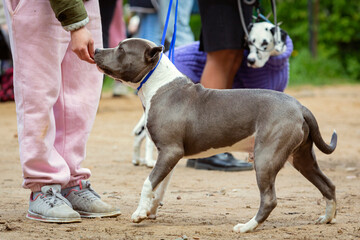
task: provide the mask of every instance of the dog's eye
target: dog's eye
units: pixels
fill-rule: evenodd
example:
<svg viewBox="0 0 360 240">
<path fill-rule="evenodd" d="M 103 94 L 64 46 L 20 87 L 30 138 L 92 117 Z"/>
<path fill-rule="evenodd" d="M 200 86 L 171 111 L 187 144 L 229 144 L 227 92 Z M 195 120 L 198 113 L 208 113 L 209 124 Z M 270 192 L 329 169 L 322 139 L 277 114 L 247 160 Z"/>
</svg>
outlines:
<svg viewBox="0 0 360 240">
<path fill-rule="evenodd" d="M 253 38 L 252 43 L 255 43 L 256 39 L 254 39 Z"/>
</svg>

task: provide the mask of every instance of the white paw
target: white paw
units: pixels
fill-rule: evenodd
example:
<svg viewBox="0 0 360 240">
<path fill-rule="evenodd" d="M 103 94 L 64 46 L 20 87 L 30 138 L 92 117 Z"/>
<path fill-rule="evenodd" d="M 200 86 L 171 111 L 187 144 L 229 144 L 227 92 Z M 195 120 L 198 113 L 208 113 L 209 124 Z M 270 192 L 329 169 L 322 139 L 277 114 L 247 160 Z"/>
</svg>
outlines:
<svg viewBox="0 0 360 240">
<path fill-rule="evenodd" d="M 150 219 L 155 220 L 157 217 L 157 215 L 155 214 L 149 214 L 147 218 Z"/>
<path fill-rule="evenodd" d="M 146 165 L 145 159 L 141 158 L 137 158 L 132 160 L 133 165 L 137 166 L 141 166 Z"/>
<path fill-rule="evenodd" d="M 236 232 L 240 232 L 238 233 L 242 232 L 241 229 L 245 224 L 237 224 L 237 225 L 233 227 L 233 231 Z"/>
<path fill-rule="evenodd" d="M 131 220 L 132 218 L 132 222 L 136 223 L 140 223 L 142 221 L 147 218 L 147 211 L 143 209 L 137 209 L 132 215 Z"/>
<path fill-rule="evenodd" d="M 250 220 L 250 221 L 245 224 L 236 224 L 238 225 L 234 226 L 233 231 L 236 232 L 242 233 L 251 232 L 255 230 L 258 226 L 259 225 L 257 221 L 256 222 L 255 217 Z"/>
<path fill-rule="evenodd" d="M 138 166 L 140 162 L 140 160 L 138 159 L 134 159 L 133 158 L 132 163 L 134 166 Z"/>
<path fill-rule="evenodd" d="M 156 160 L 149 160 L 151 161 L 147 160 L 146 162 L 146 166 L 150 168 L 153 168 L 155 166 L 156 162 Z"/>
<path fill-rule="evenodd" d="M 319 217 L 317 221 L 316 222 L 317 224 L 321 224 L 334 223 L 336 222 L 335 215 L 336 217 L 336 203 L 334 200 L 330 200 L 325 198 L 326 202 L 326 208 L 325 215 Z"/>
<path fill-rule="evenodd" d="M 236 224 L 238 225 L 234 226 L 233 231 L 236 232 L 241 233 L 245 233 L 253 231 L 255 229 L 250 228 L 247 226 L 245 225 L 247 224 Z"/>
<path fill-rule="evenodd" d="M 317 219 L 316 224 L 323 224 L 332 223 L 336 223 L 336 219 L 335 218 L 327 217 L 326 215 L 322 215 L 324 216 L 321 216 Z"/>
</svg>

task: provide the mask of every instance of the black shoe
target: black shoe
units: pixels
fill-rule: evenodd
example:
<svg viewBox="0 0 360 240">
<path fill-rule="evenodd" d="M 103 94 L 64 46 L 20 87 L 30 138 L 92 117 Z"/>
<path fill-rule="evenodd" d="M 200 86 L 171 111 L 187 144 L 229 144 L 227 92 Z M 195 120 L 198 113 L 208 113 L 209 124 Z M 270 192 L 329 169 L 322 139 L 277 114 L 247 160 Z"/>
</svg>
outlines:
<svg viewBox="0 0 360 240">
<path fill-rule="evenodd" d="M 236 159 L 231 153 L 222 153 L 220 154 L 214 155 L 210 157 L 206 158 L 192 159 L 188 159 L 186 166 L 189 167 L 197 169 L 213 170 L 226 171 L 241 171 L 252 170 L 253 168 L 253 164 Z"/>
</svg>

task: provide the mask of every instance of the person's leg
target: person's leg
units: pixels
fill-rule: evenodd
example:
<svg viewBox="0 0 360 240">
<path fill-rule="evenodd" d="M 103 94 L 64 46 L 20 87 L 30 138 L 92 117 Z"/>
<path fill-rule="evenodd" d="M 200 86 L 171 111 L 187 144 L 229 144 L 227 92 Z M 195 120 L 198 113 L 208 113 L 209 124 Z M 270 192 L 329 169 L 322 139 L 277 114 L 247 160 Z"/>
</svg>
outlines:
<svg viewBox="0 0 360 240">
<path fill-rule="evenodd" d="M 190 43 L 194 41 L 194 36 L 190 27 L 189 23 L 192 9 L 194 2 L 193 0 L 188 0 L 184 1 L 179 1 L 178 10 L 177 30 L 175 46 L 181 46 Z M 161 25 L 161 29 L 164 29 L 165 24 L 169 5 L 169 0 L 159 0 L 159 8 L 158 12 Z M 172 8 L 167 30 L 166 37 L 168 41 L 172 41 L 171 40 L 173 34 L 174 26 L 174 17 L 176 5 L 175 0 L 172 5 Z"/>
<path fill-rule="evenodd" d="M 109 47 L 111 48 L 116 47 L 119 43 L 120 42 L 126 38 L 126 28 L 125 23 L 123 17 L 123 1 L 121 0 L 117 0 L 116 5 L 114 12 L 114 14 L 110 25 L 109 32 Z"/>
<path fill-rule="evenodd" d="M 56 183 L 66 185 L 70 179 L 70 170 L 66 162 L 56 149 L 54 145 L 56 133 L 55 120 L 53 108 L 59 96 L 61 85 L 61 62 L 70 41 L 70 36 L 61 27 L 50 7 L 50 2 L 39 1 L 20 1 L 14 13 L 10 1 L 6 1 L 9 11 L 8 20 L 11 37 L 11 42 L 14 65 L 14 85 L 18 125 L 19 148 L 24 180 L 23 187 L 39 192 L 42 186 Z M 33 10 L 35 5 L 37 9 L 36 14 Z"/>
<path fill-rule="evenodd" d="M 115 9 L 117 0 L 101 0 L 100 2 L 99 0 L 101 19 L 102 28 L 103 32 L 103 44 L 105 48 L 108 48 L 109 46 L 109 33 L 110 25 L 112 21 L 114 14 Z"/>
<path fill-rule="evenodd" d="M 158 45 L 160 45 L 161 41 L 161 37 L 160 24 L 157 13 L 148 13 L 144 14 L 141 14 L 140 21 L 140 25 L 138 35 L 139 38 L 143 38 L 151 41 Z"/>
<path fill-rule="evenodd" d="M 192 31 L 189 23 L 190 23 L 191 12 L 193 7 L 194 1 L 192 0 L 189 0 L 185 1 L 179 1 L 178 12 L 177 33 L 176 39 L 175 46 L 181 46 L 187 44 L 188 44 L 194 41 L 194 35 Z"/>
<path fill-rule="evenodd" d="M 79 59 L 69 46 L 62 62 L 62 90 L 59 98 L 54 108 L 57 132 L 55 146 L 67 163 L 70 171 L 70 180 L 61 193 L 69 200 L 75 210 L 83 217 L 96 217 L 115 216 L 120 214 L 119 210 L 102 201 L 99 196 L 91 189 L 89 181 L 85 181 L 90 177 L 90 170 L 81 167 L 82 162 L 86 156 L 86 144 L 94 122 L 100 98 L 103 74 L 99 72 L 95 64 L 90 64 Z M 95 48 L 102 48 L 102 35 L 98 1 L 87 1 L 85 5 L 90 21 L 85 27 L 91 32 L 95 44 Z"/>
<path fill-rule="evenodd" d="M 242 61 L 243 50 L 232 50 L 221 50 L 207 53 L 207 58 L 203 73 L 201 79 L 201 83 L 204 87 L 208 88 L 219 89 L 228 89 L 232 88 L 233 81 L 236 73 L 240 66 Z"/>
<path fill-rule="evenodd" d="M 71 49 L 70 44 L 66 51 L 61 64 L 61 71 L 62 83 L 60 95 L 54 107 L 54 111 L 56 122 L 56 126 L 57 132 L 55 146 L 57 150 L 66 161 L 70 171 L 69 181 L 65 187 L 73 186 L 78 184 L 79 180 L 90 178 L 90 170 L 81 167 L 81 163 L 85 159 L 86 149 L 86 145 L 92 126 L 94 122 L 99 102 L 102 85 L 102 79 L 103 75 L 99 72 L 94 64 L 90 64 L 79 59 L 75 53 Z M 86 9 L 91 20 L 85 27 L 91 32 L 95 44 L 95 48 L 102 48 L 102 36 L 99 9 L 97 1 L 90 1 L 85 3 Z"/>
<path fill-rule="evenodd" d="M 70 171 L 66 162 L 54 146 L 56 135 L 56 126 L 53 107 L 59 96 L 61 85 L 61 71 L 60 64 L 70 40 L 69 36 L 62 28 L 52 12 L 49 1 L 27 0 L 29 1 L 5 1 L 7 20 L 9 28 L 14 65 L 14 88 L 15 92 L 20 156 L 24 179 L 23 187 L 32 190 L 27 217 L 34 220 L 49 222 L 77 222 L 81 220 L 79 214 L 72 209 L 70 204 L 60 193 L 61 185 L 66 185 L 70 178 Z"/>
</svg>

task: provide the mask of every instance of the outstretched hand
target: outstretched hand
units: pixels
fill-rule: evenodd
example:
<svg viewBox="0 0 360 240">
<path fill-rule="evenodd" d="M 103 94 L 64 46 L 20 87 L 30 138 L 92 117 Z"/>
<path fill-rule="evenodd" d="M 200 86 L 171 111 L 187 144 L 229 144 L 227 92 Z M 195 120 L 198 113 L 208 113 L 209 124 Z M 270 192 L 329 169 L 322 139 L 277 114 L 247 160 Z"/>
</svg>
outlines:
<svg viewBox="0 0 360 240">
<path fill-rule="evenodd" d="M 90 32 L 85 26 L 81 28 L 71 32 L 71 48 L 74 53 L 82 60 L 83 60 L 92 64 L 95 64 L 94 59 L 94 41 Z"/>
</svg>

